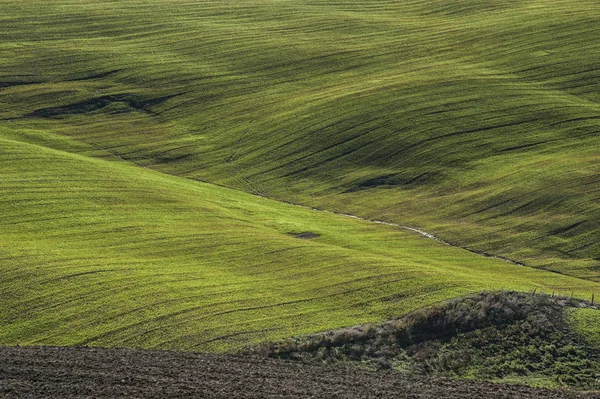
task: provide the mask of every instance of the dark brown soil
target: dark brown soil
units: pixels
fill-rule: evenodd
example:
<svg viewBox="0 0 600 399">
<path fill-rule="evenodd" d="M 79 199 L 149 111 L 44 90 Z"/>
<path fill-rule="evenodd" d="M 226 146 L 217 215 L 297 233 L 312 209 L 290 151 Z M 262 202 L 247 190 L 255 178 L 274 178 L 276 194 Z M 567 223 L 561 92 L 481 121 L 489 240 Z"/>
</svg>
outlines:
<svg viewBox="0 0 600 399">
<path fill-rule="evenodd" d="M 410 378 L 394 372 L 371 372 L 349 367 L 337 368 L 270 359 L 209 355 L 180 352 L 164 352 L 115 349 L 22 347 L 18 348 L 0 348 L 0 397 L 5 398 L 278 398 L 467 398 L 600 398 L 599 395 L 537 389 L 527 387 L 437 379 L 424 379 Z"/>
</svg>

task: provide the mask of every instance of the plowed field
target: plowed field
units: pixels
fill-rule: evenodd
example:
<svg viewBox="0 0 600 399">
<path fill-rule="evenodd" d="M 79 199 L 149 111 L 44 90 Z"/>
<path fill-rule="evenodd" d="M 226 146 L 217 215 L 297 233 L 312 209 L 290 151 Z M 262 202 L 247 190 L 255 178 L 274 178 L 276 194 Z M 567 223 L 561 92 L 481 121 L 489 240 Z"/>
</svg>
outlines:
<svg viewBox="0 0 600 399">
<path fill-rule="evenodd" d="M 0 398 L 113 398 L 118 397 L 141 398 L 376 398 L 546 398 L 592 398 L 600 395 L 547 390 L 516 386 L 435 379 L 419 379 L 392 372 L 372 372 L 350 368 L 329 367 L 273 360 L 176 352 L 167 352 L 108 349 L 10 347 L 0 349 Z"/>
</svg>

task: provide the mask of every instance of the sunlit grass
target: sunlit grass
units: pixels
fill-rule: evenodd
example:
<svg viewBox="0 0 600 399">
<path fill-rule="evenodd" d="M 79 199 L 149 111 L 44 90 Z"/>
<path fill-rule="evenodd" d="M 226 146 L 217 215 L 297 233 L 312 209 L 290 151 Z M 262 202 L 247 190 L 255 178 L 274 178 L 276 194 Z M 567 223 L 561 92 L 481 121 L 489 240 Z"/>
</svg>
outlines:
<svg viewBox="0 0 600 399">
<path fill-rule="evenodd" d="M 596 348 L 600 348 L 600 310 L 589 308 L 585 308 L 581 309 L 575 309 L 570 311 L 567 316 L 567 321 L 578 334 L 582 337 L 590 344 Z"/>
<path fill-rule="evenodd" d="M 355 1 L 208 1 L 190 2 L 153 0 L 117 2 L 92 0 L 26 1 L 3 0 L 0 28 L 0 57 L 3 67 L 0 77 L 0 121 L 23 131 L 42 129 L 85 142 L 142 165 L 168 173 L 213 182 L 281 199 L 413 225 L 430 230 L 450 241 L 580 277 L 596 279 L 600 249 L 598 197 L 598 145 L 600 76 L 598 67 L 600 7 L 596 1 L 528 0 L 506 2 L 474 1 L 359 2 Z M 122 94 L 141 102 L 174 95 L 164 102 L 143 109 L 121 100 L 85 113 L 44 118 L 34 112 Z M 64 142 L 50 144 L 62 150 Z"/>
<path fill-rule="evenodd" d="M 0 344 L 74 344 L 230 351 L 249 343 L 379 320 L 481 289 L 549 290 L 588 298 L 597 289 L 600 234 L 598 133 L 600 105 L 598 3 L 590 0 L 456 1 L 284 1 L 74 0 L 42 1 L 0 0 L 0 326 Z M 210 182 L 255 194 L 422 228 L 451 242 L 559 272 L 552 273 L 476 256 L 394 228 L 295 207 L 193 180 Z M 320 233 L 317 239 L 301 240 L 288 233 Z"/>
<path fill-rule="evenodd" d="M 489 259 L 392 227 L 284 204 L 229 189 L 169 176 L 121 162 L 98 160 L 1 137 L 0 155 L 1 189 L 0 249 L 2 256 L 0 279 L 2 286 L 0 344 L 89 345 L 229 351 L 250 343 L 384 319 L 466 293 L 489 289 L 571 291 L 585 298 L 600 287 L 596 283 Z M 310 239 L 298 239 L 293 234 L 310 231 L 320 236 Z M 52 141 L 52 135 L 38 141 Z"/>
</svg>

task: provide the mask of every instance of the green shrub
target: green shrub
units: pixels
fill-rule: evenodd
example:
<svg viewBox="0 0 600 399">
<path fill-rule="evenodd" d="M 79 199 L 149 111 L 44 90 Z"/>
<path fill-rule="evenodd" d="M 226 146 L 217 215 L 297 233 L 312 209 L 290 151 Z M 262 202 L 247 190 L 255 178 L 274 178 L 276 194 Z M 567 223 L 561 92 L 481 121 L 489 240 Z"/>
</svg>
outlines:
<svg viewBox="0 0 600 399">
<path fill-rule="evenodd" d="M 279 343 L 276 351 L 266 352 L 273 357 L 331 362 L 347 360 L 364 363 L 378 369 L 385 369 L 393 365 L 413 373 L 426 374 L 442 374 L 488 380 L 512 378 L 550 381 L 554 380 L 557 384 L 581 387 L 597 387 L 596 377 L 600 372 L 600 355 L 578 338 L 564 321 L 564 310 L 576 306 L 587 306 L 583 302 L 570 299 L 510 292 L 485 292 L 464 298 L 451 301 L 439 307 L 420 310 L 400 319 L 373 326 L 359 326 Z"/>
</svg>

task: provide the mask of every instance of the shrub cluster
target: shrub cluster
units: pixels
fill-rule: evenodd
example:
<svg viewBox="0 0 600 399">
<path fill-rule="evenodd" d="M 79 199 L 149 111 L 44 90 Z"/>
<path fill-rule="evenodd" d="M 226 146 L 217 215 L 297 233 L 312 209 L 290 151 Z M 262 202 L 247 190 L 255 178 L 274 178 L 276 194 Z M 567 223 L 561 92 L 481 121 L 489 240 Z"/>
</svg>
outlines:
<svg viewBox="0 0 600 399">
<path fill-rule="evenodd" d="M 596 386 L 596 380 L 600 375 L 600 357 L 597 351 L 589 347 L 565 325 L 563 314 L 566 307 L 577 307 L 586 306 L 583 302 L 571 299 L 512 292 L 486 292 L 447 302 L 442 306 L 419 310 L 404 317 L 377 325 L 356 326 L 253 348 L 253 352 L 272 357 L 295 360 L 331 362 L 344 361 L 359 361 L 365 365 L 380 368 L 401 368 L 408 372 L 460 376 L 482 379 L 496 379 L 511 376 L 540 376 L 553 379 L 561 385 Z"/>
</svg>

